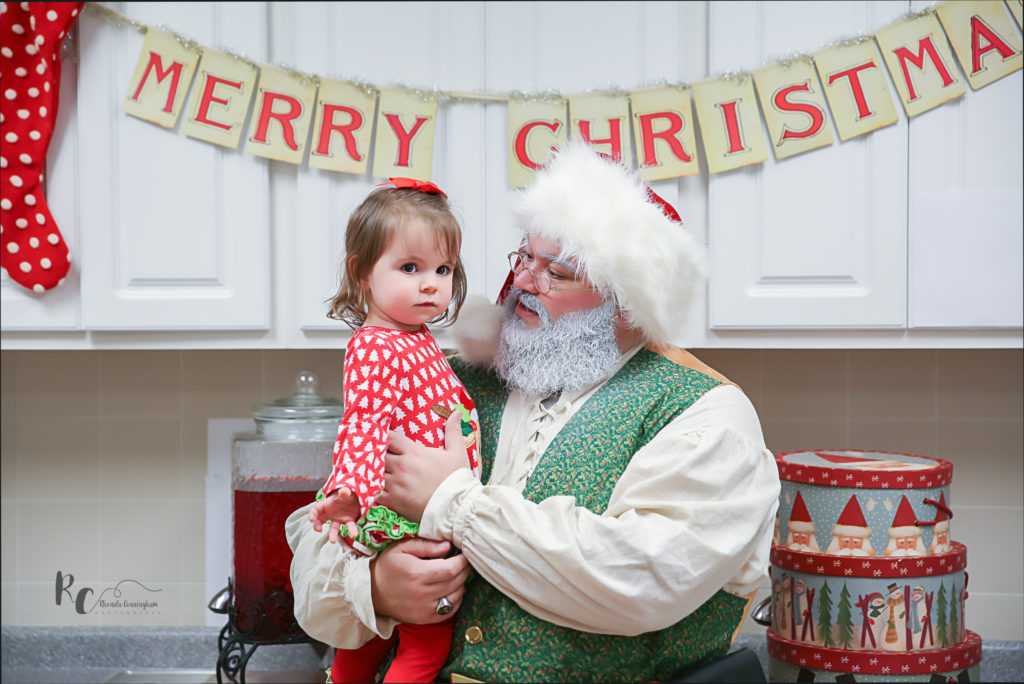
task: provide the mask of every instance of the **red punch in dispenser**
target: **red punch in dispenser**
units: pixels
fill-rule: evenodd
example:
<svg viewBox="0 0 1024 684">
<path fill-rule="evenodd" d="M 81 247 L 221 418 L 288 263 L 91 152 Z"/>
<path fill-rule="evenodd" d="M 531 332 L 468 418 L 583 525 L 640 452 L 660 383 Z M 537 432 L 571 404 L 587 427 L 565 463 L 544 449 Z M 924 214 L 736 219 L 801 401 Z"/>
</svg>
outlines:
<svg viewBox="0 0 1024 684">
<path fill-rule="evenodd" d="M 232 528 L 232 575 L 227 586 L 210 601 L 210 610 L 228 615 L 228 623 L 221 632 L 219 669 L 231 675 L 241 671 L 257 646 L 312 641 L 295 622 L 293 611 L 293 596 L 289 576 L 292 554 L 286 540 L 284 527 L 287 517 L 295 510 L 314 501 L 316 494 L 330 475 L 332 467 L 332 451 L 343 409 L 342 400 L 320 396 L 317 375 L 310 371 L 301 371 L 296 378 L 293 396 L 258 405 L 254 410 L 255 432 L 235 433 L 232 444 L 231 468 Z"/>
</svg>

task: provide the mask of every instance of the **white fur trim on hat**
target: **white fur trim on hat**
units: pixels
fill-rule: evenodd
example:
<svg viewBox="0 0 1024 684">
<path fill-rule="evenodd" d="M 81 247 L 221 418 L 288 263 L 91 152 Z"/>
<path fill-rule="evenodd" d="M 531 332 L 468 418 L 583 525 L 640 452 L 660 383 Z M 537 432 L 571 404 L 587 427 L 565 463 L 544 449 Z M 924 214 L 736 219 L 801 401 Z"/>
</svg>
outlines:
<svg viewBox="0 0 1024 684">
<path fill-rule="evenodd" d="M 871 530 L 866 527 L 846 525 L 840 525 L 838 524 L 833 527 L 832 532 L 833 536 L 848 537 L 870 538 L 872 534 Z"/>
<path fill-rule="evenodd" d="M 617 162 L 601 156 L 588 146 L 577 142 L 556 151 L 551 162 L 538 172 L 535 182 L 522 192 L 514 209 L 521 231 L 560 242 L 563 256 L 574 258 L 583 272 L 601 292 L 615 296 L 630 326 L 640 331 L 646 340 L 657 344 L 666 343 L 685 321 L 689 303 L 700 279 L 706 273 L 705 250 L 682 225 L 669 219 L 659 206 L 649 201 L 646 187 L 636 174 Z"/>
<path fill-rule="evenodd" d="M 915 536 L 921 536 L 922 532 L 920 527 L 914 526 L 902 526 L 898 527 L 890 527 L 888 531 L 888 536 L 894 539 Z"/>
<path fill-rule="evenodd" d="M 464 359 L 470 364 L 488 367 L 496 357 L 503 318 L 503 308 L 499 305 L 494 304 L 481 295 L 472 295 L 466 299 L 456 322 L 452 325 L 451 329 Z"/>
<path fill-rule="evenodd" d="M 790 531 L 795 532 L 815 533 L 816 528 L 813 522 L 804 522 L 789 520 L 787 524 Z"/>
<path fill-rule="evenodd" d="M 948 519 L 938 521 L 933 527 L 933 533 L 947 532 L 950 525 Z"/>
</svg>

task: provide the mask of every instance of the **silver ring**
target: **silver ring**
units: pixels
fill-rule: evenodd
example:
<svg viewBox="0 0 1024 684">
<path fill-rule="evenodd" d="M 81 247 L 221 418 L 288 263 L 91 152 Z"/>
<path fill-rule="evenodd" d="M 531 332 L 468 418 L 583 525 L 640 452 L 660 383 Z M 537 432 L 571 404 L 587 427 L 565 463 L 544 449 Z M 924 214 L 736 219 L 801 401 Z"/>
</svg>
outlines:
<svg viewBox="0 0 1024 684">
<path fill-rule="evenodd" d="M 438 602 L 436 609 L 436 613 L 440 615 L 448 615 L 454 610 L 454 606 L 446 597 L 442 597 Z"/>
</svg>

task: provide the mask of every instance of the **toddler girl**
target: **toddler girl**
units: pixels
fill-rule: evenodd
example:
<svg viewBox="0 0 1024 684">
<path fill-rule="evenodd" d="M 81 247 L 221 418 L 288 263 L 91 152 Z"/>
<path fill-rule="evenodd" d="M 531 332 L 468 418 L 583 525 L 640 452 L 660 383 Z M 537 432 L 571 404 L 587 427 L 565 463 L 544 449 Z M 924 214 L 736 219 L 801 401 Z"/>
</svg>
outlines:
<svg viewBox="0 0 1024 684">
<path fill-rule="evenodd" d="M 418 525 L 373 502 L 384 487 L 384 466 L 390 429 L 430 447 L 443 447 L 446 418 L 454 411 L 462 414 L 470 466 L 479 475 L 477 418 L 474 404 L 424 324 L 453 322 L 466 296 L 466 277 L 459 254 L 462 234 L 445 195 L 435 184 L 393 177 L 388 187 L 373 191 L 351 215 L 346 232 L 346 256 L 340 288 L 333 300 L 329 317 L 343 320 L 356 329 L 346 348 L 343 381 L 344 411 L 334 449 L 334 469 L 309 514 L 317 532 L 329 521 L 329 541 L 342 539 L 358 551 L 369 554 L 417 532 Z M 452 620 L 433 625 L 401 624 L 397 629 L 398 649 L 384 682 L 430 682 L 436 679 L 451 646 Z M 338 650 L 331 671 L 331 682 L 371 682 L 395 640 L 376 637 L 358 650 Z M 438 612 L 444 614 L 452 610 L 447 598 L 439 597 Z"/>
</svg>

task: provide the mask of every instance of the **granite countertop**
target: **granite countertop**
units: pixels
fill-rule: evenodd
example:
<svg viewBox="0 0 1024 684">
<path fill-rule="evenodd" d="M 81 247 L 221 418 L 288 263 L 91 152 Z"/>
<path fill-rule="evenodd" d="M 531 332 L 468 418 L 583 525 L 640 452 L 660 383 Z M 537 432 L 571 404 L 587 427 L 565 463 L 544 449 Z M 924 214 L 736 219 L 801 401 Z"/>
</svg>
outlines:
<svg viewBox="0 0 1024 684">
<path fill-rule="evenodd" d="M 173 682 L 181 684 L 215 681 L 219 627 L 177 627 L 155 628 L 118 627 L 26 627 L 2 626 L 2 680 L 7 684 L 65 683 L 70 684 L 87 683 Z M 266 645 L 256 649 L 246 668 L 246 680 L 255 683 L 262 681 L 323 683 L 323 671 L 329 664 L 330 651 L 322 655 L 310 644 Z M 982 681 L 1024 682 L 1024 642 L 987 640 L 983 642 Z M 733 648 L 750 648 L 757 654 L 767 676 L 768 660 L 763 635 L 740 634 Z"/>
<path fill-rule="evenodd" d="M 83 684 L 89 682 L 138 682 L 187 684 L 211 681 L 216 682 L 219 627 L 173 627 L 151 628 L 123 627 L 24 627 L 2 626 L 2 682 L 7 683 L 41 684 L 46 683 Z M 267 645 L 256 648 L 246 667 L 246 681 L 323 682 L 327 664 L 310 643 L 285 645 Z"/>
</svg>

